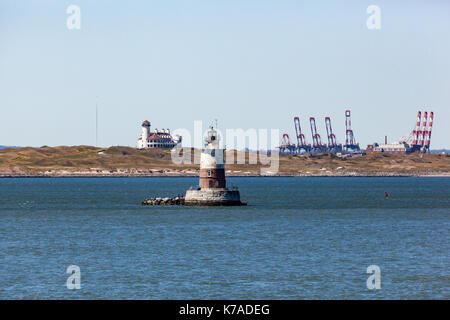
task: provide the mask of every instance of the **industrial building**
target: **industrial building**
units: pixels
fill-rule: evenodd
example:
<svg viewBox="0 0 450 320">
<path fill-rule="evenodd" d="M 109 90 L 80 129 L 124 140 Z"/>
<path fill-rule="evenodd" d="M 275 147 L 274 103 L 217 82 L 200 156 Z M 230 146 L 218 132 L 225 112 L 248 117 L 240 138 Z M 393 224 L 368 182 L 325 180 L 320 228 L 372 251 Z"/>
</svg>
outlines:
<svg viewBox="0 0 450 320">
<path fill-rule="evenodd" d="M 385 144 L 380 144 L 376 143 L 372 145 L 368 145 L 366 149 L 366 154 L 369 154 L 375 152 L 383 152 L 395 154 L 403 154 L 410 153 L 411 149 L 409 145 L 405 142 L 395 142 L 397 143 Z"/>
<path fill-rule="evenodd" d="M 173 138 L 169 129 L 163 129 L 160 131 L 156 128 L 152 133 L 150 129 L 152 124 L 146 119 L 142 124 L 142 130 L 141 135 L 138 139 L 137 144 L 137 149 L 156 148 L 173 148 L 182 141 L 182 137 L 177 135 Z"/>
<path fill-rule="evenodd" d="M 367 146 L 366 153 L 379 152 L 384 152 L 396 154 L 405 154 L 419 152 L 424 153 L 429 152 L 430 148 L 432 127 L 434 118 L 434 112 L 430 112 L 428 118 L 428 112 L 424 112 L 423 120 L 422 117 L 422 112 L 418 111 L 417 117 L 417 121 L 414 129 L 407 138 L 402 139 L 398 142 L 388 144 L 386 139 L 384 144 L 380 144 L 376 143 Z"/>
</svg>

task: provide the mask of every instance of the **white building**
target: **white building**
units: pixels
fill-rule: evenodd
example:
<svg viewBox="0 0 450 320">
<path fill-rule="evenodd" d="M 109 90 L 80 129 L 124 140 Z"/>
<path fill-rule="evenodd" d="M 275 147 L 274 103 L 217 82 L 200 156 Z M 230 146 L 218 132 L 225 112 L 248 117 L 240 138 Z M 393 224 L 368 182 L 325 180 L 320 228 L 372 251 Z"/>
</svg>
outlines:
<svg viewBox="0 0 450 320">
<path fill-rule="evenodd" d="M 177 135 L 173 138 L 169 129 L 163 129 L 159 132 L 157 128 L 152 133 L 150 129 L 152 124 L 146 119 L 142 124 L 142 130 L 141 135 L 138 139 L 137 144 L 137 149 L 154 148 L 173 148 L 182 141 L 182 137 Z"/>
<path fill-rule="evenodd" d="M 398 154 L 402 154 L 409 153 L 411 150 L 409 146 L 406 142 L 395 142 L 397 143 L 385 144 L 375 145 L 373 148 L 373 152 L 382 152 Z"/>
</svg>

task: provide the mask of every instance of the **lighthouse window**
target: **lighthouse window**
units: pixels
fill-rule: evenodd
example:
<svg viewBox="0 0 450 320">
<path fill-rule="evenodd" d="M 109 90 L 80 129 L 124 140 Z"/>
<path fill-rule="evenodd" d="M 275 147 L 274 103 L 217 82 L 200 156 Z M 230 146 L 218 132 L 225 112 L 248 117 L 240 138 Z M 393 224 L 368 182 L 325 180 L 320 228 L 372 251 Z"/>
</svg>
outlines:
<svg viewBox="0 0 450 320">
<path fill-rule="evenodd" d="M 210 176 L 211 178 L 211 170 L 208 170 L 207 174 L 209 178 Z"/>
<path fill-rule="evenodd" d="M 213 181 L 211 180 L 209 180 L 209 187 L 213 187 Z"/>
<path fill-rule="evenodd" d="M 214 157 L 215 157 L 215 150 L 214 148 L 211 152 L 211 156 Z"/>
</svg>

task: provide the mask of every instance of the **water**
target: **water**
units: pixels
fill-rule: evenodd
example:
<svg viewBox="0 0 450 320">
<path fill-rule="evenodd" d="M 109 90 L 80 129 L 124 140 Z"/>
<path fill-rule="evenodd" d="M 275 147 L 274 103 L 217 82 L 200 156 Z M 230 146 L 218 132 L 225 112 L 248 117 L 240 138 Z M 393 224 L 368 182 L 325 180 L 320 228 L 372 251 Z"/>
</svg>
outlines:
<svg viewBox="0 0 450 320">
<path fill-rule="evenodd" d="M 0 179 L 0 298 L 53 299 L 280 299 L 413 299 L 450 298 L 449 243 L 450 215 L 450 179 L 442 178 L 228 178 L 229 182 L 240 187 L 242 199 L 250 204 L 246 207 L 201 208 L 187 207 L 141 207 L 140 201 L 151 196 L 175 196 L 196 183 L 196 178 L 70 178 L 8 179 Z M 81 290 L 66 289 L 66 267 L 77 264 L 81 270 Z M 374 264 L 381 268 L 381 290 L 368 290 L 366 268 Z M 388 200 L 383 199 L 385 190 L 391 195 Z"/>
</svg>

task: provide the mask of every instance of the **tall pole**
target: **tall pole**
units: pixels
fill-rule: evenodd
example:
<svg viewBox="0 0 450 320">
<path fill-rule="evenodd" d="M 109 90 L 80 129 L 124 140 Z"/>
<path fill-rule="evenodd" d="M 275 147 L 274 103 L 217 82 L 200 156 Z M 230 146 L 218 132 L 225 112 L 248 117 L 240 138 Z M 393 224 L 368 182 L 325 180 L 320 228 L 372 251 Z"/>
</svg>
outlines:
<svg viewBox="0 0 450 320">
<path fill-rule="evenodd" d="M 98 147 L 98 95 L 96 98 L 96 147 Z"/>
</svg>

